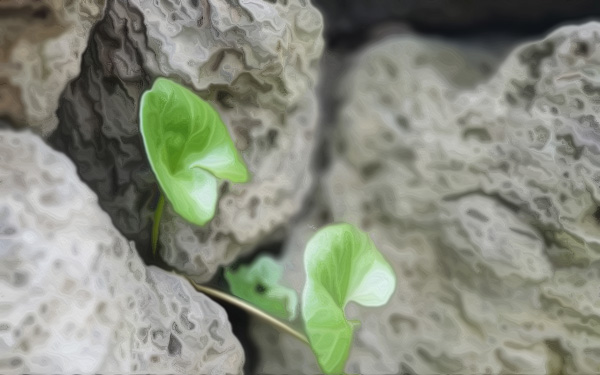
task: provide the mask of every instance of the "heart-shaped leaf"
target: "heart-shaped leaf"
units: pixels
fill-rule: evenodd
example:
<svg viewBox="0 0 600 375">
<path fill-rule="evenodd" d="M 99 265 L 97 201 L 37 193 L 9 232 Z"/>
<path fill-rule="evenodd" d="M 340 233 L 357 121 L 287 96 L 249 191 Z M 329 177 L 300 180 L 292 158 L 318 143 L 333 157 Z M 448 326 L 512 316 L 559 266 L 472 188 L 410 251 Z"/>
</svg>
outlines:
<svg viewBox="0 0 600 375">
<path fill-rule="evenodd" d="M 352 301 L 365 306 L 379 306 L 386 303 L 395 289 L 396 277 L 391 267 L 383 257 L 367 234 L 349 224 L 336 224 L 324 228 L 315 234 L 308 244 L 304 256 L 304 261 L 307 278 L 303 294 L 302 313 L 308 338 L 322 370 L 326 373 L 341 373 L 348 356 L 354 329 L 360 322 L 348 321 L 345 316 L 344 309 L 348 302 Z"/>
<path fill-rule="evenodd" d="M 241 266 L 235 270 L 228 268 L 225 272 L 225 277 L 229 284 L 233 294 L 251 303 L 257 307 L 273 316 L 281 319 L 292 320 L 295 318 L 297 312 L 298 298 L 295 290 L 278 284 L 283 274 L 283 267 L 272 258 L 267 256 L 259 257 L 251 266 Z"/>
<path fill-rule="evenodd" d="M 140 116 L 140 129 L 151 166 L 164 193 L 176 212 L 188 221 L 202 226 L 213 218 L 218 198 L 217 189 L 217 179 L 227 179 L 233 182 L 246 182 L 249 176 L 246 166 L 237 151 L 224 124 L 215 109 L 192 92 L 182 86 L 164 78 L 159 78 L 154 83 L 151 89 L 143 94 L 141 101 Z"/>
</svg>

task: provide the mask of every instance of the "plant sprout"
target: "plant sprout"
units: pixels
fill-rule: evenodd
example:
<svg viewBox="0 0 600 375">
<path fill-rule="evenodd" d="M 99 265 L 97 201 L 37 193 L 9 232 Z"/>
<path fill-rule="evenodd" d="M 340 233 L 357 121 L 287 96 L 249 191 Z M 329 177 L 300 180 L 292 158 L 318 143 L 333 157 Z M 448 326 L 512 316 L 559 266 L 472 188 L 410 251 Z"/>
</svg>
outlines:
<svg viewBox="0 0 600 375">
<path fill-rule="evenodd" d="M 151 167 L 165 196 L 179 215 L 190 222 L 200 226 L 204 225 L 214 217 L 218 199 L 217 184 L 219 178 L 238 183 L 247 182 L 250 177 L 247 169 L 216 110 L 188 89 L 165 78 L 157 78 L 151 89 L 142 95 L 140 109 L 140 130 Z M 153 251 L 155 251 L 158 235 L 158 224 L 165 199 L 161 195 L 155 216 L 153 232 Z"/>
<path fill-rule="evenodd" d="M 308 338 L 286 326 L 285 330 L 297 337 L 309 345 L 314 353 L 321 368 L 324 373 L 342 373 L 346 361 L 348 357 L 354 330 L 361 322 L 347 320 L 344 311 L 345 306 L 352 301 L 365 306 L 379 306 L 386 303 L 395 289 L 396 277 L 392 268 L 377 249 L 368 235 L 350 224 L 343 223 L 328 226 L 317 232 L 308 243 L 304 255 L 306 278 L 302 299 L 302 318 Z M 259 280 L 269 280 L 268 287 L 278 291 L 286 288 L 277 285 L 282 271 L 274 265 L 260 258 L 257 262 L 241 272 L 240 279 L 231 280 L 231 276 L 226 276 L 235 294 L 266 310 L 276 307 L 282 309 L 281 293 L 265 294 L 252 293 L 251 290 Z M 241 288 L 245 288 L 244 293 L 235 293 Z M 241 285 L 243 277 L 247 283 L 246 286 Z M 275 272 L 267 277 L 266 272 Z M 278 321 L 278 327 L 284 325 Z"/>
<path fill-rule="evenodd" d="M 200 285 L 184 275 L 197 290 L 236 305 L 292 335 L 311 347 L 322 370 L 326 373 L 341 373 L 348 357 L 354 330 L 361 323 L 345 319 L 345 305 L 352 301 L 365 306 L 379 306 L 387 303 L 395 288 L 396 278 L 392 269 L 367 234 L 349 224 L 342 223 L 328 226 L 317 232 L 308 243 L 304 256 L 306 280 L 302 298 L 302 318 L 306 332 L 306 336 L 270 315 L 291 320 L 296 316 L 297 297 L 295 291 L 278 284 L 282 274 L 282 268 L 272 258 L 262 257 L 251 267 L 240 267 L 237 271 L 227 270 L 224 275 L 230 284 L 232 292 L 250 302 L 251 304 L 209 287 Z M 218 200 L 217 183 L 220 178 L 239 183 L 248 181 L 249 174 L 229 135 L 226 127 L 215 110 L 191 91 L 167 79 L 158 78 L 151 89 L 142 95 L 140 113 L 140 129 L 150 164 L 162 191 L 155 214 L 152 238 L 153 250 L 155 254 L 158 236 L 158 224 L 162 213 L 165 195 L 178 214 L 192 223 L 202 226 L 213 218 Z"/>
</svg>

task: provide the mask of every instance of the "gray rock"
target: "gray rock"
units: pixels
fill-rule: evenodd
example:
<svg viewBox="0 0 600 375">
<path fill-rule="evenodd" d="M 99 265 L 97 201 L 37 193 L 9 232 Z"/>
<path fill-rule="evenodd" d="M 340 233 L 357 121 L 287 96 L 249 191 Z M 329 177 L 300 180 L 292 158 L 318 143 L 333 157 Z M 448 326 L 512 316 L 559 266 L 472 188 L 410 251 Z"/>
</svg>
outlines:
<svg viewBox="0 0 600 375">
<path fill-rule="evenodd" d="M 58 115 L 62 123 L 50 142 L 73 158 L 83 179 L 97 192 L 102 207 L 110 214 L 115 226 L 136 243 L 141 252 L 149 251 L 152 220 L 158 189 L 145 157 L 138 129 L 139 96 L 156 76 L 167 76 L 195 90 L 219 111 L 252 174 L 252 181 L 243 185 L 221 184 L 217 215 L 211 223 L 202 228 L 195 227 L 178 217 L 167 204 L 160 227 L 161 256 L 166 262 L 201 281 L 209 279 L 220 265 L 231 262 L 237 255 L 274 235 L 300 208 L 312 181 L 309 165 L 314 148 L 317 110 L 314 91 L 317 65 L 323 46 L 321 37 L 322 21 L 320 15 L 309 3 L 299 0 L 278 3 L 250 0 L 235 2 L 212 0 L 208 2 L 133 1 L 126 3 L 109 0 L 105 18 L 98 26 L 84 58 L 82 75 L 64 92 Z"/>
<path fill-rule="evenodd" d="M 65 156 L 52 150 L 32 133 L 17 133 L 2 130 L 0 137 L 0 373 L 199 373 L 240 374 L 244 358 L 243 350 L 233 334 L 225 311 L 207 297 L 195 291 L 185 279 L 154 267 L 145 267 L 131 242 L 126 241 L 111 224 L 108 216 L 98 207 L 95 195 L 77 178 L 74 165 Z"/>
<path fill-rule="evenodd" d="M 60 121 L 57 129 L 48 140 L 53 147 L 67 154 L 73 161 L 82 180 L 97 194 L 100 206 L 109 214 L 115 227 L 127 238 L 134 241 L 141 254 L 150 249 L 153 211 L 158 195 L 156 182 L 146 157 L 138 125 L 139 100 L 144 90 L 149 89 L 152 79 L 143 67 L 144 61 L 152 58 L 152 54 L 144 54 L 146 41 L 144 32 L 143 15 L 123 2 L 108 1 L 106 14 L 96 27 L 83 57 L 81 73 L 62 94 L 57 114 Z"/>
<path fill-rule="evenodd" d="M 599 23 L 559 28 L 542 41 L 526 44 L 514 50 L 490 78 L 479 69 L 481 59 L 471 51 L 417 38 L 391 38 L 363 52 L 343 84 L 344 101 L 339 113 L 332 152 L 332 163 L 321 184 L 322 198 L 332 219 L 322 220 L 321 208 L 305 220 L 288 246 L 286 262 L 301 264 L 301 252 L 312 232 L 309 228 L 331 221 L 350 221 L 368 232 L 399 275 L 397 289 L 388 305 L 374 309 L 350 306 L 346 314 L 363 322 L 356 334 L 346 371 L 352 373 L 526 373 L 595 372 L 600 364 L 597 341 L 600 336 L 597 296 L 600 281 L 598 273 L 600 166 L 597 77 Z M 260 367 L 263 372 L 315 371 L 314 359 L 293 340 L 266 343 L 256 336 L 265 358 Z M 286 272 L 288 285 L 301 289 L 303 281 L 302 269 Z M 265 354 L 275 346 L 277 357 Z"/>
<path fill-rule="evenodd" d="M 59 95 L 69 81 L 79 74 L 82 54 L 87 44 L 87 39 L 94 24 L 102 18 L 105 5 L 105 0 L 81 1 L 66 1 L 62 0 L 46 2 L 31 0 L 7 0 L 0 4 L 0 101 L 0 117 L 7 118 L 14 124 L 20 127 L 29 127 L 46 136 L 54 130 L 57 124 L 55 113 L 58 106 Z"/>
</svg>

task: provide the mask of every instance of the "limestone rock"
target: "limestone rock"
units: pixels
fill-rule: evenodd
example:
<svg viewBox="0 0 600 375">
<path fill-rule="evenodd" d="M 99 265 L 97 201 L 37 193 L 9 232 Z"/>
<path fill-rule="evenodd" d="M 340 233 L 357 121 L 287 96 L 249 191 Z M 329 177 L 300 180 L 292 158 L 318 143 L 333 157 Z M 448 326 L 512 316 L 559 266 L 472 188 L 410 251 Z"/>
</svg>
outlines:
<svg viewBox="0 0 600 375">
<path fill-rule="evenodd" d="M 98 26 L 84 57 L 83 72 L 64 93 L 59 111 L 60 126 L 50 142 L 74 160 L 82 177 L 98 194 L 101 206 L 110 214 L 116 227 L 136 243 L 141 252 L 149 250 L 153 210 L 157 200 L 157 184 L 146 159 L 138 129 L 139 98 L 155 77 L 167 76 L 193 89 L 219 111 L 252 174 L 252 181 L 243 185 L 221 184 L 217 215 L 214 220 L 203 228 L 195 227 L 178 217 L 167 204 L 160 227 L 161 257 L 170 264 L 201 281 L 211 277 L 219 265 L 231 262 L 238 254 L 271 236 L 298 212 L 312 181 L 309 165 L 314 147 L 317 110 L 314 91 L 317 65 L 323 46 L 321 38 L 322 21 L 318 12 L 307 2 L 300 0 L 281 2 L 212 0 L 183 2 L 155 1 L 108 2 L 105 17 Z"/>
<path fill-rule="evenodd" d="M 31 132 L 19 133 L 3 130 L 0 134 L 0 276 L 0 373 L 199 373 L 240 374 L 244 356 L 241 346 L 233 334 L 225 311 L 207 297 L 195 291 L 185 279 L 153 267 L 145 267 L 131 242 L 126 241 L 111 224 L 108 216 L 98 207 L 96 197 L 77 177 L 72 163 L 63 155 L 52 150 Z"/>
<path fill-rule="evenodd" d="M 599 23 L 560 28 L 544 39 L 517 47 L 489 78 L 481 72 L 478 55 L 457 47 L 409 37 L 391 38 L 363 52 L 342 86 L 344 98 L 338 117 L 331 164 L 320 187 L 331 221 L 350 221 L 368 232 L 398 274 L 398 287 L 389 305 L 374 309 L 351 306 L 346 314 L 364 321 L 357 333 L 345 371 L 352 373 L 526 373 L 597 372 L 600 365 L 597 342 L 600 335 L 597 297 L 598 287 L 600 168 L 597 73 L 600 56 L 598 46 Z M 276 347 L 280 357 L 263 359 L 261 372 L 284 372 L 299 368 L 304 373 L 314 373 L 314 361 L 293 342 L 280 340 L 272 344 L 260 343 L 262 348 Z M 306 228 L 323 224 L 316 212 L 300 226 L 296 239 L 289 244 L 288 257 L 298 257 L 311 234 Z M 300 271 L 286 273 L 289 285 L 303 286 Z"/>
<path fill-rule="evenodd" d="M 67 1 L 63 0 L 44 1 L 26 0 L 7 0 L 0 4 L 0 75 L 0 117 L 8 118 L 19 127 L 30 126 L 37 132 L 47 136 L 53 131 L 57 123 L 55 114 L 60 94 L 68 82 L 78 75 L 81 62 L 81 56 L 86 46 L 90 31 L 95 23 L 102 18 L 106 0 Z"/>
</svg>

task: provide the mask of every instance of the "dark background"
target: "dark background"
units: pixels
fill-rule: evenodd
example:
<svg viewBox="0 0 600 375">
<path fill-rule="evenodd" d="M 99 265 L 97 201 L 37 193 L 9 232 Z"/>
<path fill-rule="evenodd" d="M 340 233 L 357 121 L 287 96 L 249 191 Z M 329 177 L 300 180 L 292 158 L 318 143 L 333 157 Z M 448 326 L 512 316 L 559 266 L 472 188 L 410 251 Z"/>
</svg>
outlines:
<svg viewBox="0 0 600 375">
<path fill-rule="evenodd" d="M 323 15 L 325 22 L 325 36 L 328 47 L 334 49 L 342 47 L 351 48 L 364 42 L 372 31 L 384 24 L 393 23 L 406 25 L 416 33 L 423 35 L 432 34 L 440 36 L 458 38 L 465 36 L 471 38 L 481 34 L 502 34 L 508 37 L 518 37 L 538 35 L 570 21 L 580 22 L 600 17 L 600 0 L 545 0 L 369 0 L 311 0 Z"/>
</svg>

